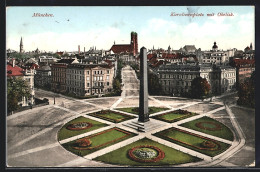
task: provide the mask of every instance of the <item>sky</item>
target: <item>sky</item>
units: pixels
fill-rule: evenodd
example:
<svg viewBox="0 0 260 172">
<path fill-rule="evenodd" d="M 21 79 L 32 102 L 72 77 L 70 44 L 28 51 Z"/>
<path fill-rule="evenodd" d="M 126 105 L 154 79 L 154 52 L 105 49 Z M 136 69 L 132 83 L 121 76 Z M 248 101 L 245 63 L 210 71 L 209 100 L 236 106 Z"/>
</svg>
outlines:
<svg viewBox="0 0 260 172">
<path fill-rule="evenodd" d="M 86 47 L 86 51 L 93 47 L 97 49 L 109 50 L 114 43 L 119 44 L 130 44 L 130 32 L 135 31 L 138 35 L 138 48 L 145 47 L 149 49 L 153 48 L 162 48 L 167 49 L 169 45 L 172 49 L 177 50 L 186 45 L 192 45 L 203 50 L 210 50 L 215 40 L 219 48 L 224 50 L 232 48 L 236 48 L 242 50 L 251 43 L 254 48 L 255 40 L 255 11 L 254 6 L 125 6 L 116 6 L 112 7 L 106 6 L 79 7 L 75 6 L 70 7 L 8 7 L 6 11 L 6 48 L 18 51 L 21 37 L 23 38 L 24 51 L 33 51 L 37 48 L 41 51 L 64 51 L 69 52 L 78 50 L 79 44 L 82 52 Z M 193 17 L 183 16 L 171 16 L 172 13 L 178 14 L 189 13 L 204 14 L 204 16 L 197 16 Z M 53 17 L 32 17 L 34 13 L 49 14 L 53 14 Z M 235 16 L 218 16 L 217 13 L 231 13 Z M 214 17 L 206 15 L 214 13 Z"/>
</svg>

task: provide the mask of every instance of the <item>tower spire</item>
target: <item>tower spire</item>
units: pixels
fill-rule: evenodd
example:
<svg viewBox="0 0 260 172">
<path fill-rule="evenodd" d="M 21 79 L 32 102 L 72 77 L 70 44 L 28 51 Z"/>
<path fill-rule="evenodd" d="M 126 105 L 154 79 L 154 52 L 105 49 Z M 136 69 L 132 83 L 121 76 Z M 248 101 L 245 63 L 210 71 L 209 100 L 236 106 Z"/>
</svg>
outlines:
<svg viewBox="0 0 260 172">
<path fill-rule="evenodd" d="M 22 38 L 21 36 L 20 45 L 20 53 L 23 53 L 24 52 L 23 47 L 23 43 Z"/>
</svg>

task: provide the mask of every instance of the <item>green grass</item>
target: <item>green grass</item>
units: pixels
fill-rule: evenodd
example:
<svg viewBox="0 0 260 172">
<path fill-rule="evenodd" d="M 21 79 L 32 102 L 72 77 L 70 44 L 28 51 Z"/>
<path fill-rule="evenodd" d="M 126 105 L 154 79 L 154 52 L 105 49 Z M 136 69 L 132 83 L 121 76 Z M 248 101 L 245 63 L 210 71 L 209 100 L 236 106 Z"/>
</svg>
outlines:
<svg viewBox="0 0 260 172">
<path fill-rule="evenodd" d="M 88 150 L 82 150 L 80 151 L 72 147 L 76 145 L 76 140 L 63 144 L 62 146 L 69 151 L 75 154 L 80 156 L 84 156 L 91 153 L 99 150 L 114 144 L 127 139 L 131 137 L 135 136 L 135 134 L 129 132 L 127 132 L 131 134 L 127 135 L 126 133 L 119 131 L 114 128 L 111 130 L 105 130 L 108 132 L 101 132 L 97 134 L 94 134 L 84 138 L 89 138 L 91 142 L 90 148 L 91 147 L 95 147 L 97 148 L 95 148 Z M 120 140 L 115 140 L 118 139 Z M 104 144 L 103 146 L 101 145 Z M 98 147 L 96 146 L 100 146 Z M 125 136 L 127 137 L 124 137 Z M 121 138 L 122 137 L 124 138 Z M 110 142 L 112 143 L 109 143 Z"/>
<path fill-rule="evenodd" d="M 217 141 L 213 141 L 219 144 L 221 148 L 220 150 L 202 150 L 198 148 L 192 146 L 202 147 L 201 146 L 201 144 L 203 141 L 207 141 L 209 139 L 199 137 L 199 136 L 190 135 L 190 134 L 182 132 L 182 131 L 175 130 L 174 128 L 170 128 L 170 129 L 165 130 L 155 134 L 154 135 L 161 138 L 169 141 L 180 145 L 188 148 L 199 152 L 209 156 L 213 157 L 223 152 L 231 146 L 228 144 Z M 175 140 L 171 139 L 172 138 L 173 138 L 178 140 L 182 142 L 179 142 Z M 169 138 L 167 137 L 172 137 L 170 138 Z M 190 145 L 186 145 L 189 144 L 191 144 Z M 180 143 L 183 142 L 185 143 Z M 188 144 L 185 144 L 186 143 Z"/>
<path fill-rule="evenodd" d="M 161 144 L 147 138 L 145 138 L 140 140 L 123 147 L 111 152 L 96 158 L 93 160 L 100 161 L 105 162 L 105 163 L 121 165 L 138 166 L 165 166 L 182 164 L 192 162 L 196 162 L 202 160 L 200 159 L 184 153 L 177 150 Z M 150 162 L 146 163 L 142 162 L 142 163 L 134 161 L 129 158 L 128 157 L 128 151 L 132 148 L 136 146 L 140 146 L 143 145 L 150 145 L 155 146 L 161 149 L 165 153 L 165 157 L 163 160 L 156 162 Z"/>
<path fill-rule="evenodd" d="M 148 110 L 149 110 L 149 114 L 153 114 L 159 112 L 167 110 L 170 110 L 168 108 L 156 107 L 149 107 Z M 137 107 L 129 107 L 127 108 L 119 108 L 115 110 L 117 110 L 130 113 L 138 115 L 138 112 L 133 110 L 136 108 L 139 108 Z"/>
<path fill-rule="evenodd" d="M 99 129 L 99 128 L 107 126 L 108 125 L 97 121 L 92 120 L 88 118 L 82 117 L 83 116 L 79 117 L 75 119 L 74 119 L 67 123 L 59 130 L 58 135 L 58 140 L 61 140 L 71 137 L 81 134 L 97 129 Z M 71 124 L 73 123 L 77 123 L 78 122 L 88 122 L 93 124 L 93 126 L 87 129 L 81 130 L 75 131 L 77 130 L 68 130 L 66 127 Z"/>
<path fill-rule="evenodd" d="M 199 114 L 195 113 L 191 113 L 191 115 L 185 114 L 181 114 L 170 112 L 169 113 L 165 113 L 167 114 L 153 116 L 152 118 L 167 122 L 171 123 L 179 121 Z"/>
<path fill-rule="evenodd" d="M 234 136 L 232 132 L 228 127 L 221 123 L 211 118 L 207 117 L 202 117 L 202 118 L 192 121 L 182 124 L 181 126 L 191 129 L 201 132 L 218 137 L 232 141 L 234 140 Z M 203 129 L 196 127 L 196 125 L 195 124 L 199 122 L 213 122 L 219 124 L 221 126 L 221 130 L 210 131 L 210 130 Z"/>
<path fill-rule="evenodd" d="M 117 123 L 131 119 L 135 118 L 135 117 L 124 114 L 116 113 L 118 112 L 109 111 L 106 113 L 100 113 L 100 112 L 89 114 L 88 115 L 103 119 L 111 122 Z"/>
</svg>

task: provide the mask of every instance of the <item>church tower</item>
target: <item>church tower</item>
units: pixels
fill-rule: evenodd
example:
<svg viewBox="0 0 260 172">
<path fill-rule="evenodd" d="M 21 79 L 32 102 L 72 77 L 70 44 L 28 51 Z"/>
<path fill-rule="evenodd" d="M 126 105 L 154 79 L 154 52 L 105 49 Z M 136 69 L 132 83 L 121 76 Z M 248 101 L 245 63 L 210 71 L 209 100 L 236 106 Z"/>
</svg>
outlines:
<svg viewBox="0 0 260 172">
<path fill-rule="evenodd" d="M 138 46 L 137 33 L 135 32 L 131 32 L 131 43 L 130 43 L 132 54 L 133 52 L 133 56 L 136 56 L 138 53 Z"/>
<path fill-rule="evenodd" d="M 22 38 L 21 36 L 20 45 L 20 53 L 23 53 L 24 52 L 23 47 L 23 43 Z"/>
</svg>

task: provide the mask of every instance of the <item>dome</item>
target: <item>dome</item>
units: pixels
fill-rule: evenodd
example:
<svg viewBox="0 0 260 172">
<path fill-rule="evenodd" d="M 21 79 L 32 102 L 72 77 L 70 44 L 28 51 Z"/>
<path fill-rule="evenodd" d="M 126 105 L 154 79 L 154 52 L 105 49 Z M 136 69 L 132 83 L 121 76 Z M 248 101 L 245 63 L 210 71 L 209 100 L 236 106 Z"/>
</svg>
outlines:
<svg viewBox="0 0 260 172">
<path fill-rule="evenodd" d="M 218 45 L 217 47 L 216 42 L 214 42 L 214 44 L 212 48 L 214 49 L 218 48 Z"/>
</svg>

